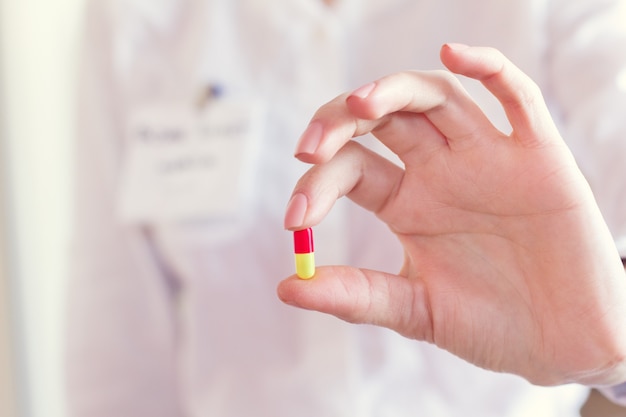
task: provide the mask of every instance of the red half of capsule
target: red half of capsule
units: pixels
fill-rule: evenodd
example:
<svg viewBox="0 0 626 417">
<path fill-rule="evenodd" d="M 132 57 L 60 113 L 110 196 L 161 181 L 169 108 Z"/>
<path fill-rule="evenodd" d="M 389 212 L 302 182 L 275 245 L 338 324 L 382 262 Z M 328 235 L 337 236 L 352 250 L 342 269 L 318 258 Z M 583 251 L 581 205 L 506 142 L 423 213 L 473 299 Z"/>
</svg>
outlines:
<svg viewBox="0 0 626 417">
<path fill-rule="evenodd" d="M 311 227 L 306 229 L 297 231 L 294 232 L 294 250 L 295 254 L 310 253 L 314 252 L 313 233 Z"/>
</svg>

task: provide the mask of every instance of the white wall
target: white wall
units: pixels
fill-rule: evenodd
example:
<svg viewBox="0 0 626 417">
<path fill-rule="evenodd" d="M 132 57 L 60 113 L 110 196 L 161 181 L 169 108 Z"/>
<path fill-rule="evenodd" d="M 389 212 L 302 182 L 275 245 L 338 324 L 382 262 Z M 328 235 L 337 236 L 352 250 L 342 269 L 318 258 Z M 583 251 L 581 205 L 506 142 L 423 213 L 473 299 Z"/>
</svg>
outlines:
<svg viewBox="0 0 626 417">
<path fill-rule="evenodd" d="M 17 275 L 11 278 L 18 283 L 18 310 L 24 349 L 17 353 L 26 357 L 25 379 L 28 383 L 28 401 L 22 415 L 36 417 L 63 417 L 65 413 L 62 394 L 61 339 L 63 331 L 62 312 L 71 201 L 71 145 L 74 122 L 73 98 L 77 51 L 83 0 L 0 0 L 0 32 L 2 60 L 2 83 L 5 129 L 8 154 L 10 158 L 8 182 L 13 191 L 10 196 L 17 239 L 13 242 Z"/>
<path fill-rule="evenodd" d="M 4 161 L 3 122 L 2 112 L 0 115 L 0 417 L 15 417 L 17 413 L 16 407 L 17 401 L 15 387 L 14 365 L 13 349 L 14 351 L 12 332 L 13 316 L 10 303 L 11 302 L 9 280 L 9 269 L 7 259 L 8 248 L 6 242 L 8 234 L 7 227 L 7 220 L 5 204 L 5 186 L 4 165 L 1 165 Z M 0 102 L 0 113 L 2 108 Z"/>
</svg>

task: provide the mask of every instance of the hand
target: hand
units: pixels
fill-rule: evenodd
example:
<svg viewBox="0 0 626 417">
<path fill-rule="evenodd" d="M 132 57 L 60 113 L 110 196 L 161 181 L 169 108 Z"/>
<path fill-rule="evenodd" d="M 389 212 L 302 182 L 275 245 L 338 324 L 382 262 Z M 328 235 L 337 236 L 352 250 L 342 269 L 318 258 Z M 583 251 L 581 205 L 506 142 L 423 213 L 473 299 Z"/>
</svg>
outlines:
<svg viewBox="0 0 626 417">
<path fill-rule="evenodd" d="M 614 244 L 588 186 L 554 124 L 537 86 L 498 51 L 488 48 L 472 48 L 461 45 L 444 45 L 440 59 L 453 72 L 479 80 L 501 102 L 513 129 L 509 135 L 496 129 L 449 71 L 407 72 L 390 75 L 331 101 L 317 111 L 299 143 L 296 157 L 314 165 L 298 182 L 285 216 L 285 227 L 294 230 L 315 225 L 329 212 L 335 200 L 345 195 L 378 216 L 395 233 L 405 248 L 405 263 L 398 275 L 344 266 L 318 267 L 314 280 L 306 281 L 292 277 L 280 283 L 277 294 L 284 302 L 303 308 L 328 313 L 352 323 L 370 323 L 391 328 L 404 336 L 433 343 L 477 365 L 492 370 L 519 374 L 532 382 L 546 385 L 563 383 L 610 384 L 626 380 L 626 278 Z M 349 139 L 370 132 L 402 159 L 403 169 Z"/>
</svg>

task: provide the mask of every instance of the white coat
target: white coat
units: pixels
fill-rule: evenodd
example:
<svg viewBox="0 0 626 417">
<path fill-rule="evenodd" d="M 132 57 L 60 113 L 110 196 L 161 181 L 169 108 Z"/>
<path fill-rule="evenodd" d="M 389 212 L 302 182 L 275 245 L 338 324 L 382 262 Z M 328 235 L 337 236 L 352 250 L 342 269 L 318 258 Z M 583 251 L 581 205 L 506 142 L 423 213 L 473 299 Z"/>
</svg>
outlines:
<svg viewBox="0 0 626 417">
<path fill-rule="evenodd" d="M 535 387 L 518 377 L 481 370 L 431 345 L 406 339 L 386 329 L 350 325 L 330 317 L 285 306 L 275 297 L 276 282 L 294 272 L 291 234 L 282 230 L 282 217 L 294 183 L 306 167 L 292 157 L 295 143 L 316 108 L 336 95 L 391 72 L 408 69 L 439 69 L 438 50 L 445 41 L 498 47 L 541 86 L 564 135 L 588 177 L 622 254 L 626 254 L 626 183 L 623 172 L 626 149 L 626 47 L 625 1 L 611 0 L 484 0 L 480 1 L 338 0 L 331 9 L 318 0 L 92 0 L 88 5 L 81 83 L 80 124 L 77 147 L 77 202 L 73 270 L 69 286 L 67 363 L 69 416 L 94 417 L 245 417 L 385 417 L 426 416 L 527 417 L 576 416 L 588 390 L 582 386 Z M 200 210 L 192 216 L 161 212 L 177 202 L 175 197 L 158 199 L 133 216 L 121 216 L 120 203 L 132 162 L 129 128 L 133 115 L 145 107 L 194 102 L 205 87 L 220 87 L 212 103 L 231 98 L 262 103 L 264 125 L 258 129 L 261 144 L 254 149 L 241 202 L 229 211 Z M 315 229 L 317 264 L 349 264 L 395 272 L 400 268 L 402 251 L 392 234 L 371 215 L 347 201 L 339 201 L 329 218 Z M 499 106 L 478 83 L 466 82 L 469 91 L 503 130 L 508 127 Z"/>
</svg>

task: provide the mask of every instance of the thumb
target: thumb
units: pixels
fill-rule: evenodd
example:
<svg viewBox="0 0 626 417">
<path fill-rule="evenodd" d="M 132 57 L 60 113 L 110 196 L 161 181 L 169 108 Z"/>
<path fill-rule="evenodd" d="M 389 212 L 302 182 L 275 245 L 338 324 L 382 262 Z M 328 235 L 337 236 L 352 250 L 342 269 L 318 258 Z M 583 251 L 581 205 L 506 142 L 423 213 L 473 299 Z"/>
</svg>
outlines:
<svg viewBox="0 0 626 417">
<path fill-rule="evenodd" d="M 432 341 L 432 328 L 425 288 L 421 282 L 390 274 L 374 271 L 342 266 L 317 267 L 314 279 L 302 280 L 293 276 L 279 283 L 277 290 L 278 297 L 285 303 L 301 308 L 330 314 L 351 323 L 367 323 L 389 328 L 405 336 L 420 340 Z"/>
</svg>

